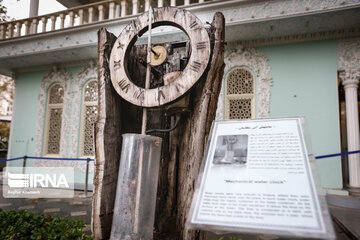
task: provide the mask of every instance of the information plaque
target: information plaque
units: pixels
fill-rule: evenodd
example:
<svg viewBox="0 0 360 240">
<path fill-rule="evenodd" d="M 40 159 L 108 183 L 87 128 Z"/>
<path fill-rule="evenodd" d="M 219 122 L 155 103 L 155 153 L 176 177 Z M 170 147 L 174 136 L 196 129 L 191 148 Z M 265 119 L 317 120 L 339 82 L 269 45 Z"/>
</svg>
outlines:
<svg viewBox="0 0 360 240">
<path fill-rule="evenodd" d="M 308 155 L 303 134 L 303 118 L 279 118 L 277 119 L 215 121 L 213 124 L 206 152 L 197 183 L 196 189 L 187 221 L 187 227 L 212 231 L 226 231 L 269 234 L 283 236 L 330 239 L 335 238 L 331 221 L 324 196 L 318 184 L 315 184 L 313 175 L 310 161 Z"/>
</svg>

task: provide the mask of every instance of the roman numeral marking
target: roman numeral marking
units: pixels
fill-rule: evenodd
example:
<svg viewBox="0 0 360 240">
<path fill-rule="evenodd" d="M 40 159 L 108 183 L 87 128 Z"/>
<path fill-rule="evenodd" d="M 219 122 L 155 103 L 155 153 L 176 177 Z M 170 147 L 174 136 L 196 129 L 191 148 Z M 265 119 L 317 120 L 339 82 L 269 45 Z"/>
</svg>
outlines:
<svg viewBox="0 0 360 240">
<path fill-rule="evenodd" d="M 190 65 L 190 69 L 193 71 L 198 72 L 200 70 L 201 64 L 200 62 L 195 61 Z"/>
<path fill-rule="evenodd" d="M 181 92 L 180 91 L 179 87 L 183 89 L 184 89 L 184 86 L 182 84 L 178 83 L 177 82 L 175 86 L 177 91 L 177 92 Z"/>
<path fill-rule="evenodd" d="M 206 47 L 206 42 L 200 42 L 196 44 L 196 49 L 199 50 L 207 48 Z"/>
<path fill-rule="evenodd" d="M 125 44 L 121 44 L 120 40 L 118 40 L 118 44 L 117 48 L 119 49 L 119 48 L 123 49 L 124 45 Z"/>
<path fill-rule="evenodd" d="M 198 24 L 195 20 L 190 24 L 190 28 L 195 28 Z"/>
<path fill-rule="evenodd" d="M 141 91 L 135 91 L 134 93 L 134 97 L 138 99 L 141 98 L 142 101 L 144 98 L 144 90 L 139 90 Z"/>
<path fill-rule="evenodd" d="M 160 95 L 164 100 L 165 98 L 165 96 L 162 90 L 159 90 L 158 93 L 158 101 L 160 101 Z"/>
<path fill-rule="evenodd" d="M 117 60 L 119 61 L 114 61 L 114 66 L 112 67 L 116 68 L 120 68 L 121 66 L 121 60 Z"/>
<path fill-rule="evenodd" d="M 119 81 L 118 84 L 121 89 L 127 93 L 129 89 L 130 85 L 125 79 L 123 79 Z"/>
</svg>

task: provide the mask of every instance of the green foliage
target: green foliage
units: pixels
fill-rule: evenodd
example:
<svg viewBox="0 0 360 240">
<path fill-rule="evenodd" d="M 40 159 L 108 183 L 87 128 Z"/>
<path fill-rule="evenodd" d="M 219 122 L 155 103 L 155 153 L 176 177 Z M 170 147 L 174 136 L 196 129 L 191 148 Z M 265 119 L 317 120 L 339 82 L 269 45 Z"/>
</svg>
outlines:
<svg viewBox="0 0 360 240">
<path fill-rule="evenodd" d="M 92 239 L 92 236 L 85 235 L 83 231 L 85 225 L 84 221 L 59 217 L 30 213 L 24 210 L 16 211 L 12 210 L 7 212 L 0 209 L 0 224 L 1 228 L 0 233 L 0 239 L 27 240 L 68 240 L 66 239 L 77 240 Z"/>
</svg>

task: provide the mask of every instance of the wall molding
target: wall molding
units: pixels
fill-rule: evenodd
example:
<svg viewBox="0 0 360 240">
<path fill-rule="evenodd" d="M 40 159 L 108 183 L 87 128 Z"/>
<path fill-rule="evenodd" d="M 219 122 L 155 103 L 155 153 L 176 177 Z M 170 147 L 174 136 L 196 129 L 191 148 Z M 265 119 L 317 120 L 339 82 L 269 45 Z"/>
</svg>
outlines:
<svg viewBox="0 0 360 240">
<path fill-rule="evenodd" d="M 360 37 L 356 38 L 340 40 L 337 42 L 338 64 L 338 69 L 339 71 L 352 70 L 360 70 Z"/>
<path fill-rule="evenodd" d="M 260 39 L 242 40 L 231 42 L 227 44 L 229 48 L 233 47 L 237 45 L 241 45 L 245 47 L 267 46 L 271 45 L 293 43 L 311 41 L 327 40 L 354 37 L 360 36 L 360 28 L 351 28 L 349 29 L 345 29 L 330 31 L 310 33 L 306 33 L 300 34 L 290 35 L 274 37 Z"/>
<path fill-rule="evenodd" d="M 73 111 L 72 109 L 73 114 L 71 131 L 71 135 L 72 143 L 70 157 L 74 158 L 78 157 L 78 151 L 80 128 L 81 121 L 80 119 L 81 115 L 82 95 L 83 87 L 85 83 L 92 79 L 97 79 L 97 69 L 96 65 L 91 62 L 91 63 L 87 65 L 77 73 L 76 79 L 74 83 L 72 94 L 73 100 Z"/>
<path fill-rule="evenodd" d="M 65 85 L 64 100 L 61 131 L 60 150 L 60 157 L 67 157 L 67 150 L 69 133 L 68 130 L 70 126 L 71 96 L 70 97 L 71 88 L 72 76 L 66 69 L 62 68 L 57 68 L 55 65 L 52 70 L 44 76 L 41 83 L 40 92 L 38 98 L 39 106 L 38 121 L 37 125 L 36 142 L 35 156 L 39 157 L 43 155 L 43 143 L 45 136 L 44 136 L 46 112 L 47 104 L 47 92 L 50 86 L 56 82 L 61 83 Z"/>
<path fill-rule="evenodd" d="M 271 75 L 271 69 L 268 63 L 268 59 L 266 55 L 257 50 L 253 48 L 246 48 L 238 44 L 235 48 L 228 48 L 225 52 L 225 62 L 226 66 L 224 72 L 223 82 L 221 92 L 219 98 L 216 119 L 224 119 L 224 102 L 225 88 L 224 83 L 228 72 L 235 67 L 239 67 L 243 66 L 249 68 L 253 73 L 256 79 L 256 118 L 265 118 L 269 117 L 270 111 L 270 103 L 271 93 L 270 89 L 272 85 L 273 81 Z"/>
</svg>

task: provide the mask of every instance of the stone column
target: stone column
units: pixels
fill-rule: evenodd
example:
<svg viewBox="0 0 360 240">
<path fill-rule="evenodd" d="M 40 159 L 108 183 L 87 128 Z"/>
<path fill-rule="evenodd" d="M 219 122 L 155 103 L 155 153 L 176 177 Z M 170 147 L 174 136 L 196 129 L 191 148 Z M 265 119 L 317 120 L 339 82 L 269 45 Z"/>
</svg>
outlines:
<svg viewBox="0 0 360 240">
<path fill-rule="evenodd" d="M 33 17 L 37 17 L 38 15 L 39 4 L 39 0 L 31 0 L 30 3 L 30 5 L 29 18 Z"/>
<path fill-rule="evenodd" d="M 358 104 L 357 91 L 360 75 L 360 70 L 354 70 L 350 69 L 340 74 L 340 77 L 345 90 L 346 112 L 347 129 L 348 151 L 355 151 L 360 150 L 359 120 L 358 113 Z M 352 154 L 348 156 L 349 166 L 349 190 L 352 194 L 360 196 L 360 154 Z"/>
</svg>

